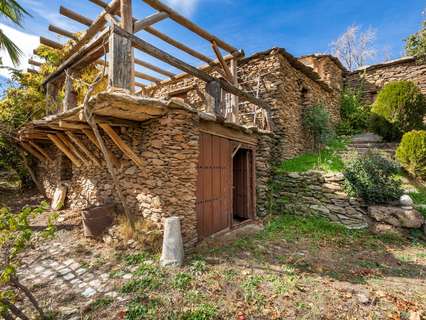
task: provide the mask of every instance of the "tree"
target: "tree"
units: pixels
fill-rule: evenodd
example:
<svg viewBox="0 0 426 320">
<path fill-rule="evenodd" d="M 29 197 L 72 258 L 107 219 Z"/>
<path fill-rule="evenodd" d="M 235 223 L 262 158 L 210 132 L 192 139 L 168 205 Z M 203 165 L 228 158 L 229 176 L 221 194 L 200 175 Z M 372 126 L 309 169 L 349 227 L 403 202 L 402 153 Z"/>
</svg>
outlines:
<svg viewBox="0 0 426 320">
<path fill-rule="evenodd" d="M 30 15 L 16 0 L 0 0 L 0 15 L 6 18 L 18 26 L 22 26 L 22 22 L 24 15 Z M 6 50 L 12 61 L 15 66 L 19 64 L 19 60 L 23 54 L 22 50 L 8 37 L 7 37 L 0 28 L 0 50 Z"/>
<path fill-rule="evenodd" d="M 365 31 L 363 33 L 358 25 L 352 25 L 335 41 L 331 43 L 333 54 L 342 61 L 348 70 L 354 70 L 363 66 L 372 58 L 376 56 L 376 51 L 373 47 L 373 44 L 376 38 L 376 31 L 370 27 Z"/>
<path fill-rule="evenodd" d="M 405 40 L 406 42 L 405 48 L 407 56 L 414 56 L 422 60 L 426 60 L 426 21 L 423 21 L 423 24 L 421 30 L 414 34 L 410 36 Z"/>
</svg>

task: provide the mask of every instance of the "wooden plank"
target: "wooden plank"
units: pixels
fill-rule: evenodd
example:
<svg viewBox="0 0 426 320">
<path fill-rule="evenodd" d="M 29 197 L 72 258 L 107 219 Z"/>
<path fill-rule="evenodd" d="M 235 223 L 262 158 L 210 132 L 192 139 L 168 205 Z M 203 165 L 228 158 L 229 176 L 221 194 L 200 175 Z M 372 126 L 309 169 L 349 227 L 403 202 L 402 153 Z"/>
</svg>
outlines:
<svg viewBox="0 0 426 320">
<path fill-rule="evenodd" d="M 137 71 L 135 71 L 135 75 L 137 78 L 141 78 L 141 79 L 150 81 L 155 82 L 161 82 L 162 80 L 153 76 Z"/>
<path fill-rule="evenodd" d="M 86 123 L 69 121 L 61 120 L 59 120 L 59 126 L 60 128 L 77 130 L 90 129 L 90 128 Z"/>
<path fill-rule="evenodd" d="M 51 48 L 60 50 L 63 49 L 63 45 L 59 43 L 49 39 L 41 36 L 40 39 L 40 43 L 43 45 L 47 46 Z"/>
<path fill-rule="evenodd" d="M 39 67 L 43 65 L 43 63 L 36 61 L 32 59 L 29 59 L 28 62 L 29 64 Z"/>
<path fill-rule="evenodd" d="M 101 151 L 101 148 L 92 130 L 84 129 L 82 131 L 95 146 Z M 110 150 L 109 152 L 109 156 L 115 167 L 119 168 L 120 166 L 120 162 Z"/>
<path fill-rule="evenodd" d="M 145 88 L 147 86 L 145 84 L 138 82 L 134 82 L 134 85 L 141 88 Z"/>
<path fill-rule="evenodd" d="M 113 32 L 109 38 L 109 57 L 110 59 L 108 67 L 109 67 L 108 76 L 108 84 L 109 88 L 120 88 L 128 90 L 131 90 L 132 85 L 133 81 L 133 60 L 132 47 L 131 40 L 126 37 Z"/>
<path fill-rule="evenodd" d="M 72 162 L 72 163 L 78 167 L 81 167 L 81 163 L 72 152 L 72 151 L 68 149 L 68 147 L 56 136 L 52 134 L 47 134 L 48 138 L 54 143 L 56 147 L 66 155 Z"/>
<path fill-rule="evenodd" d="M 222 79 L 217 79 L 207 73 L 200 70 L 173 56 L 167 53 L 132 34 L 130 34 L 121 28 L 114 26 L 112 28 L 113 33 L 117 33 L 131 40 L 134 46 L 138 49 L 152 56 L 173 66 L 198 78 L 208 83 L 209 82 L 218 81 L 224 90 L 230 93 L 235 94 L 246 100 L 263 108 L 269 111 L 270 107 L 267 103 L 245 92 L 233 85 Z"/>
<path fill-rule="evenodd" d="M 35 74 L 39 74 L 39 71 L 36 70 L 31 68 L 28 68 L 27 71 L 29 73 Z"/>
<path fill-rule="evenodd" d="M 229 128 L 215 122 L 207 121 L 200 121 L 200 131 L 214 135 L 226 138 L 232 140 L 244 143 L 250 145 L 257 145 L 257 139 L 255 135 L 250 135 L 234 129 Z"/>
<path fill-rule="evenodd" d="M 64 36 L 68 38 L 76 41 L 78 40 L 78 36 L 75 34 L 66 30 L 61 28 L 54 25 L 49 25 L 48 28 L 49 31 L 53 32 L 62 36 Z"/>
<path fill-rule="evenodd" d="M 36 150 L 34 149 L 29 145 L 23 142 L 21 142 L 20 145 L 21 145 L 23 149 L 36 158 L 41 162 L 44 163 L 46 162 L 46 158 Z"/>
<path fill-rule="evenodd" d="M 80 152 L 72 143 L 67 137 L 65 134 L 61 133 L 57 133 L 56 136 L 62 141 L 65 146 L 67 146 L 70 151 L 76 156 L 80 159 L 83 165 L 87 165 L 87 160 Z"/>
<path fill-rule="evenodd" d="M 91 26 L 93 22 L 91 19 L 81 15 L 81 14 L 75 12 L 63 6 L 60 6 L 60 11 L 59 9 L 60 14 L 68 18 L 78 22 L 85 25 L 89 27 Z"/>
<path fill-rule="evenodd" d="M 65 132 L 65 133 L 73 143 L 79 147 L 84 153 L 93 163 L 99 167 L 101 167 L 101 164 L 94 154 L 90 151 L 78 137 L 72 133 L 68 131 Z"/>
<path fill-rule="evenodd" d="M 215 41 L 212 41 L 212 48 L 221 66 L 225 73 L 227 80 L 233 83 L 234 78 L 232 73 L 225 61 Z"/>
<path fill-rule="evenodd" d="M 164 12 L 158 12 L 156 13 L 151 15 L 141 20 L 135 21 L 133 29 L 133 33 L 136 33 L 146 28 L 147 27 L 159 22 L 168 18 L 168 14 Z M 126 28 L 122 28 L 125 29 L 127 32 Z"/>
<path fill-rule="evenodd" d="M 35 149 L 41 154 L 50 162 L 54 162 L 54 161 L 45 150 L 34 142 L 30 141 L 29 140 L 28 144 Z"/>
<path fill-rule="evenodd" d="M 171 78 L 175 76 L 175 74 L 166 70 L 164 70 L 156 66 L 142 60 L 135 58 L 134 60 L 135 64 L 137 64 L 141 66 L 156 72 L 163 75 Z"/>
<path fill-rule="evenodd" d="M 171 19 L 192 31 L 210 42 L 215 41 L 221 48 L 230 53 L 238 53 L 238 50 L 229 44 L 215 36 L 214 36 L 191 21 L 187 19 L 168 6 L 157 0 L 142 0 L 146 3 L 158 11 L 167 13 Z"/>
<path fill-rule="evenodd" d="M 152 27 L 148 27 L 144 30 L 165 42 L 179 49 L 196 58 L 209 64 L 213 63 L 214 60 L 207 56 L 203 54 L 196 51 L 182 43 L 177 41 L 165 34 Z"/>
<path fill-rule="evenodd" d="M 119 136 L 109 125 L 105 123 L 98 124 L 106 133 L 121 151 L 136 164 L 139 168 L 143 169 L 143 162 L 135 152 L 122 140 Z"/>
</svg>

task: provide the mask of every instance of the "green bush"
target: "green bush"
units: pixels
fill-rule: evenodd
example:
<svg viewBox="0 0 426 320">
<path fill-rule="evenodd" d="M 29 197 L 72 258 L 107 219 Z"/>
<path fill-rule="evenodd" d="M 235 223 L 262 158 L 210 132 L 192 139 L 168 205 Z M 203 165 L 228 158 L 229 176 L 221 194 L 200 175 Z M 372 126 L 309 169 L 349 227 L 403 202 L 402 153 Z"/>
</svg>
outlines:
<svg viewBox="0 0 426 320">
<path fill-rule="evenodd" d="M 404 135 L 400 144 L 396 152 L 397 159 L 404 168 L 409 172 L 416 176 L 426 179 L 426 130 L 415 130 L 404 134 Z"/>
<path fill-rule="evenodd" d="M 377 98 L 372 107 L 372 112 L 383 117 L 403 133 L 416 129 L 420 129 L 423 128 L 423 118 L 426 113 L 426 101 L 419 88 L 412 81 L 395 81 L 385 85 L 378 95 Z"/>
<path fill-rule="evenodd" d="M 388 121 L 384 117 L 374 113 L 371 113 L 368 126 L 370 130 L 375 133 L 382 137 L 386 141 L 399 141 L 403 135 L 401 131 L 393 124 Z"/>
<path fill-rule="evenodd" d="M 367 129 L 368 125 L 368 121 L 370 113 L 369 106 L 363 103 L 361 97 L 361 90 L 356 91 L 347 89 L 345 89 L 342 94 L 340 111 L 341 117 L 341 121 L 336 128 L 336 133 L 340 135 L 351 135 L 362 132 L 363 130 Z"/>
<path fill-rule="evenodd" d="M 345 181 L 346 187 L 350 195 L 362 198 L 365 202 L 372 204 L 386 203 L 393 200 L 397 200 L 402 195 L 401 182 L 394 177 L 399 171 L 399 166 L 394 162 L 377 153 L 371 151 L 362 155 L 358 155 L 348 162 L 344 170 Z"/>
<path fill-rule="evenodd" d="M 307 130 L 312 134 L 314 141 L 314 148 L 317 149 L 322 145 L 330 141 L 333 135 L 333 131 L 330 124 L 330 115 L 329 113 L 322 104 L 319 104 L 306 109 L 304 113 L 303 120 L 304 125 Z"/>
</svg>

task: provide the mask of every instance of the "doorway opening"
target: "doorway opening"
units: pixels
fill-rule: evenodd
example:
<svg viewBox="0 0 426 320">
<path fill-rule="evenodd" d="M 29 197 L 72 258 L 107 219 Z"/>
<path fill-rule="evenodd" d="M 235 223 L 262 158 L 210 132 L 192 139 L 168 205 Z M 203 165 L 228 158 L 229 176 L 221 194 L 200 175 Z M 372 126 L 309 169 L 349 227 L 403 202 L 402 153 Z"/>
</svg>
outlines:
<svg viewBox="0 0 426 320">
<path fill-rule="evenodd" d="M 232 225 L 240 224 L 253 218 L 253 212 L 254 208 L 253 201 L 253 150 L 240 148 L 235 154 L 233 158 L 233 208 Z"/>
</svg>

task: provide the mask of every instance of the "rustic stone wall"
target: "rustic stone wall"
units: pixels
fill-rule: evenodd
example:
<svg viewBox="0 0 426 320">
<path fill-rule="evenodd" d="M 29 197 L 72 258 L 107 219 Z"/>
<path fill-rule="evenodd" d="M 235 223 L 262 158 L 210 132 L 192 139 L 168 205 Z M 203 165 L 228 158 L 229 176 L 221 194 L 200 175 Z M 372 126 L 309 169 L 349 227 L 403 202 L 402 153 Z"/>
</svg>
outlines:
<svg viewBox="0 0 426 320">
<path fill-rule="evenodd" d="M 275 208 L 278 212 L 289 211 L 298 215 L 318 215 L 342 224 L 352 229 L 366 228 L 368 225 L 368 218 L 366 205 L 360 200 L 349 197 L 344 190 L 344 176 L 340 173 L 327 173 L 316 171 L 310 171 L 303 173 L 288 173 L 277 175 L 274 179 L 272 184 Z"/>
<path fill-rule="evenodd" d="M 422 63 L 411 57 L 404 58 L 386 63 L 375 65 L 362 69 L 358 70 L 347 75 L 345 79 L 345 85 L 350 88 L 359 89 L 363 91 L 365 100 L 370 103 L 374 102 L 376 96 L 379 90 L 386 84 L 392 81 L 405 80 L 413 81 L 421 89 L 422 93 L 426 95 L 426 64 Z"/>
<path fill-rule="evenodd" d="M 342 90 L 343 86 L 344 72 L 345 74 L 346 70 L 337 58 L 330 55 L 310 55 L 301 57 L 298 60 L 310 67 L 320 76 L 321 80 L 328 84 L 332 88 L 336 90 Z"/>
<path fill-rule="evenodd" d="M 109 148 L 121 162 L 121 168 L 117 171 L 128 204 L 135 215 L 149 219 L 161 227 L 164 218 L 171 216 L 178 216 L 182 218 L 182 228 L 185 244 L 195 243 L 197 239 L 197 224 L 195 211 L 198 152 L 198 114 L 189 111 L 176 109 L 171 111 L 163 117 L 142 123 L 140 127 L 127 129 L 127 132 L 120 132 L 121 138 L 128 143 L 144 162 L 143 170 L 139 168 L 123 155 L 108 137 L 104 136 Z M 104 161 L 102 160 L 102 167 L 97 167 L 91 164 L 80 168 L 73 166 L 72 179 L 66 183 L 69 187 L 67 205 L 73 208 L 80 209 L 89 206 L 102 204 L 109 199 L 119 203 Z M 39 166 L 37 170 L 39 178 L 45 187 L 49 198 L 53 195 L 54 189 L 60 181 L 58 171 L 60 167 L 60 153 L 52 146 L 49 150 L 55 161 L 46 168 Z M 101 154 L 88 139 L 82 136 L 84 143 L 97 155 L 98 159 L 103 159 Z"/>
</svg>

